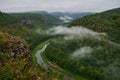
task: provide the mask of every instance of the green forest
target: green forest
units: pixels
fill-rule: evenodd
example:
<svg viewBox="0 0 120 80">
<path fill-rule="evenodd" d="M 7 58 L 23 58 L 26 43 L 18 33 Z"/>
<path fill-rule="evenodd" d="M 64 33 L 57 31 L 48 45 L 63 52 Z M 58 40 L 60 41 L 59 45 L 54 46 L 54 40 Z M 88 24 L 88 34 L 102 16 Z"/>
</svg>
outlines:
<svg viewBox="0 0 120 80">
<path fill-rule="evenodd" d="M 76 40 L 75 39 L 66 41 L 65 42 L 64 37 L 59 37 L 55 40 L 53 40 L 44 52 L 45 57 L 50 61 L 58 65 L 64 69 L 70 71 L 75 74 L 86 78 L 92 80 L 119 80 L 120 60 L 120 43 L 119 45 L 120 37 L 120 24 L 119 26 L 120 19 L 120 15 L 119 17 L 120 12 L 120 8 L 116 9 L 115 9 L 107 11 L 100 13 L 89 15 L 77 20 L 73 21 L 68 27 L 81 26 L 88 28 L 94 31 L 101 32 L 105 32 L 107 35 L 107 37 L 101 36 L 104 39 L 100 40 L 93 38 L 84 38 Z M 89 54 L 82 57 L 82 56 L 83 55 L 77 55 L 77 57 L 71 58 L 72 54 L 74 54 L 74 51 L 79 49 L 81 50 L 83 48 L 86 47 L 90 47 L 92 50 L 93 51 Z M 79 54 L 80 54 L 80 52 L 79 50 Z M 115 42 L 112 42 L 113 41 Z"/>
<path fill-rule="evenodd" d="M 60 19 L 56 15 L 45 12 L 34 12 L 12 13 L 8 13 L 0 12 L 0 80 L 120 80 L 120 25 L 120 8 L 115 8 L 117 9 L 113 9 L 98 13 L 92 13 L 87 15 L 88 11 L 87 13 L 82 13 L 82 15 L 76 19 L 71 21 L 72 22 L 65 23 Z M 43 49 L 45 44 L 48 44 L 45 50 L 40 53 L 42 53 L 41 58 L 42 58 L 44 62 L 48 64 L 48 68 L 46 70 L 43 64 L 38 64 L 35 55 L 38 51 Z M 87 16 L 81 17 L 81 16 L 85 14 Z M 75 15 L 70 14 L 74 17 Z M 64 15 L 64 11 L 63 14 L 61 15 Z M 76 13 L 79 15 L 81 14 Z M 58 67 L 53 67 L 56 66 Z"/>
<path fill-rule="evenodd" d="M 91 29 L 98 32 L 106 32 L 110 39 L 113 41 L 120 43 L 120 32 L 119 34 L 120 28 L 120 8 L 115 9 L 110 10 L 100 13 L 98 13 L 91 15 L 86 16 L 80 19 L 78 19 L 74 21 L 71 23 L 70 23 L 69 27 L 74 26 L 83 26 L 87 28 Z"/>
<path fill-rule="evenodd" d="M 35 21 L 37 23 L 31 23 L 33 24 L 28 25 L 29 24 L 22 23 L 21 18 L 21 13 L 19 18 L 19 14 L 14 15 L 14 16 L 10 14 L 11 15 L 4 13 L 0 12 L 0 80 L 19 80 L 17 79 L 24 80 L 34 80 L 38 79 L 47 80 L 61 79 L 62 80 L 61 74 L 54 72 L 54 73 L 49 70 L 44 69 L 41 65 L 39 65 L 33 61 L 32 56 L 32 52 L 35 48 L 37 45 L 50 38 L 52 37 L 42 33 L 41 34 L 36 32 L 34 28 L 33 30 L 30 26 L 30 25 L 34 27 L 35 26 L 37 30 L 37 25 L 40 27 L 38 28 L 43 28 L 39 26 L 44 25 L 45 27 L 45 24 L 44 23 L 40 25 L 41 24 L 36 24 L 38 23 L 36 18 Z M 28 20 L 27 21 L 31 20 L 35 20 L 33 19 L 35 18 L 29 19 L 29 17 L 33 16 L 34 18 L 34 14 L 32 15 L 26 16 Z M 35 15 L 39 17 L 41 15 Z M 23 20 L 24 18 L 25 13 L 23 16 Z"/>
</svg>

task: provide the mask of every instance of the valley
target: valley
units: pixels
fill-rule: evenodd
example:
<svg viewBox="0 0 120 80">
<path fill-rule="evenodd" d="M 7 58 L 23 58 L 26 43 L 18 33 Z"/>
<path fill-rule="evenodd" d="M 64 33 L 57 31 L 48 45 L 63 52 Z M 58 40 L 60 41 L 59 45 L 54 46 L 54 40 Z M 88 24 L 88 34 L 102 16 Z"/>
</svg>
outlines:
<svg viewBox="0 0 120 80">
<path fill-rule="evenodd" d="M 120 38 L 120 24 L 119 26 L 120 20 L 120 8 L 110 10 L 99 13 L 94 13 L 88 12 L 84 13 L 52 12 L 40 11 L 36 11 L 20 13 L 4 13 L 0 12 L 0 65 L 1 69 L 0 76 L 1 74 L 0 79 L 11 80 L 11 79 L 32 80 L 119 80 L 120 78 L 120 42 L 119 44 Z M 14 65 L 16 65 L 15 70 L 13 68 Z M 27 72 L 22 72 L 25 70 Z"/>
</svg>

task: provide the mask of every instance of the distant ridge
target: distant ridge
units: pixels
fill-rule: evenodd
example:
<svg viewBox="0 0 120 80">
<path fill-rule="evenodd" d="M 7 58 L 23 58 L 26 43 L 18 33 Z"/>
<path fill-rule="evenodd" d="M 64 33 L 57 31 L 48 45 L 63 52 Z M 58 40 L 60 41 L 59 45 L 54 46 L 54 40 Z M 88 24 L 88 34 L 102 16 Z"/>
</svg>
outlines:
<svg viewBox="0 0 120 80">
<path fill-rule="evenodd" d="M 120 8 L 117 8 L 109 10 L 103 12 L 90 15 L 84 17 L 80 19 L 74 20 L 69 26 L 69 27 L 76 26 L 80 26 L 80 25 L 88 28 L 98 32 L 103 32 L 107 33 L 111 40 L 116 42 L 120 43 Z"/>
</svg>

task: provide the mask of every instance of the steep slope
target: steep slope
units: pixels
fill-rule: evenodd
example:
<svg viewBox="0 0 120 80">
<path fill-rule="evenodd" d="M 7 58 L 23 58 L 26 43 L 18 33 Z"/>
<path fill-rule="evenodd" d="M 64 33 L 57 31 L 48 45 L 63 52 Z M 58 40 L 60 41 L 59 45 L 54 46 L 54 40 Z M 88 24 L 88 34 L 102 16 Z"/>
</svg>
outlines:
<svg viewBox="0 0 120 80">
<path fill-rule="evenodd" d="M 49 13 L 45 11 L 32 11 L 34 12 L 29 12 L 32 13 L 39 14 L 45 17 L 50 23 L 50 24 L 54 25 L 58 25 L 61 24 L 62 21 L 58 18 L 50 13 Z"/>
<path fill-rule="evenodd" d="M 82 27 L 62 28 L 63 27 L 55 29 L 56 32 L 52 34 L 58 33 L 56 34 L 58 34 L 57 38 L 53 39 L 48 46 L 44 52 L 44 57 L 53 63 L 56 64 L 65 70 L 66 70 L 78 76 L 76 80 L 81 80 L 81 78 L 78 78 L 81 76 L 87 79 L 92 80 L 119 80 L 120 78 L 120 58 L 120 44 L 111 41 L 103 34 L 105 33 L 100 33 L 94 32 L 91 30 Z"/>
<path fill-rule="evenodd" d="M 57 73 L 53 73 L 48 70 L 46 70 L 41 67 L 40 66 L 33 63 L 31 54 L 30 53 L 27 43 L 22 39 L 20 37 L 12 36 L 6 33 L 0 32 L 0 80 L 11 80 L 15 79 L 20 80 L 42 80 L 40 79 L 45 80 L 52 80 L 56 79 L 57 80 L 62 79 Z M 49 76 L 50 75 L 52 76 Z"/>
<path fill-rule="evenodd" d="M 80 19 L 78 19 L 72 22 L 69 26 L 69 27 L 76 26 L 80 26 L 80 25 L 93 30 L 99 32 L 103 32 L 107 33 L 107 34 L 111 40 L 116 42 L 120 43 L 120 8 L 116 8 L 118 9 L 109 10 L 104 12 L 91 15 L 86 16 Z"/>
<path fill-rule="evenodd" d="M 78 75 L 77 79 L 75 80 L 81 80 L 81 78 L 78 78 L 81 76 L 85 78 L 85 80 L 87 79 L 92 80 L 118 80 L 120 79 L 119 74 L 120 76 L 120 63 L 119 65 L 120 59 L 119 60 L 120 54 L 120 45 L 118 46 L 117 46 L 105 41 L 96 40 L 96 39 L 89 38 L 89 39 L 72 40 L 66 41 L 63 39 L 53 40 L 44 52 L 45 58 L 46 58 L 53 63 L 56 64 L 65 70 L 66 70 L 73 73 L 74 75 Z"/>
<path fill-rule="evenodd" d="M 50 32 L 53 33 L 51 34 L 58 35 L 57 38 L 53 39 L 46 49 L 44 53 L 45 58 L 46 58 L 53 63 L 56 64 L 65 70 L 72 72 L 75 75 L 81 76 L 87 79 L 92 80 L 120 80 L 120 56 L 120 43 L 119 45 L 120 37 L 120 32 L 119 34 L 120 28 L 119 22 L 120 20 L 120 15 L 119 17 L 120 12 L 120 8 L 116 8 L 118 9 L 115 9 L 92 15 L 86 16 L 80 19 L 73 21 L 68 27 L 60 26 L 53 29 L 54 30 Z M 77 80 L 81 80 L 81 78 L 77 78 Z"/>
<path fill-rule="evenodd" d="M 35 25 L 34 24 L 28 25 L 23 23 L 19 18 L 13 17 L 12 16 L 5 13 L 1 13 L 0 16 L 1 17 L 0 20 L 1 21 L 0 24 L 1 24 L 0 27 L 0 31 L 4 32 L 8 32 L 7 33 L 15 36 L 19 36 L 26 40 L 28 43 L 30 47 L 30 49 L 33 49 L 36 45 L 42 41 L 46 40 L 44 39 L 48 39 L 48 38 L 47 34 L 45 37 L 44 34 L 38 34 L 36 30 L 32 28 L 31 27 L 30 29 L 31 25 Z M 40 26 L 39 26 L 40 28 L 42 27 Z M 36 20 L 37 22 L 37 19 Z"/>
<path fill-rule="evenodd" d="M 25 13 L 14 13 L 9 15 L 11 15 L 15 17 L 16 17 L 21 20 L 21 22 L 25 24 L 31 28 L 32 28 L 35 29 L 33 28 L 38 29 L 44 29 L 52 27 L 53 25 L 57 25 L 61 23 L 62 21 L 59 19 L 51 15 L 46 12 L 47 13 L 33 12 L 27 12 Z"/>
<path fill-rule="evenodd" d="M 57 74 L 60 72 L 52 72 L 49 70 L 45 70 L 42 66 L 38 65 L 37 64 L 33 62 L 32 58 L 30 49 L 33 50 L 39 42 L 46 40 L 46 38 L 47 36 L 42 35 L 42 36 L 38 34 L 31 29 L 27 27 L 27 26 L 20 22 L 20 20 L 9 15 L 5 13 L 0 13 L 0 32 L 0 80 L 11 80 L 15 79 L 20 80 L 62 80 L 62 78 L 60 74 Z M 30 48 L 29 50 L 29 47 L 30 45 Z"/>
<path fill-rule="evenodd" d="M 16 23 L 17 21 L 18 20 L 12 17 L 13 16 L 8 16 L 7 14 L 0 12 L 0 26 L 7 25 L 11 23 Z"/>
</svg>

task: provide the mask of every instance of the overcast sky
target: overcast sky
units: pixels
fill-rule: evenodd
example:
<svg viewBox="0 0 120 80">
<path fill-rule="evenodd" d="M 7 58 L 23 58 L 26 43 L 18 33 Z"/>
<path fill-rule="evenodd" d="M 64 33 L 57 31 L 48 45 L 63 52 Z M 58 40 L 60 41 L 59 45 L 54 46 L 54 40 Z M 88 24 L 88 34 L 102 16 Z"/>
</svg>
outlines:
<svg viewBox="0 0 120 80">
<path fill-rule="evenodd" d="M 49 11 L 51 12 L 56 11 L 60 11 L 65 12 L 67 11 L 72 12 L 70 11 L 75 12 L 99 12 L 114 8 L 120 7 L 120 0 L 0 0 L 0 11 L 7 12 L 18 12 L 33 11 Z"/>
</svg>

